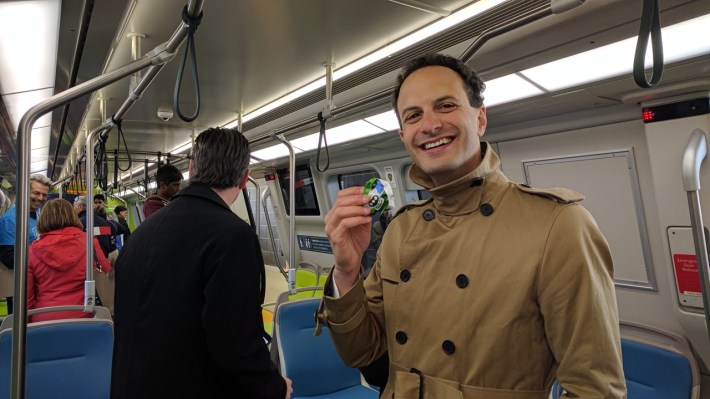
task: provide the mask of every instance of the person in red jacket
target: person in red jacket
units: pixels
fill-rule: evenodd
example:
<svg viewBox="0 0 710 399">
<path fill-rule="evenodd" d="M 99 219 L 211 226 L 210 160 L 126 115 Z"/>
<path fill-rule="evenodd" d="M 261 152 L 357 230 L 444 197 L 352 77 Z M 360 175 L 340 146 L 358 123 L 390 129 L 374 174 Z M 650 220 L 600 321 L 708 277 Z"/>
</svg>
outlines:
<svg viewBox="0 0 710 399">
<path fill-rule="evenodd" d="M 53 199 L 46 203 L 39 217 L 37 227 L 40 237 L 28 249 L 28 277 L 27 281 L 28 309 L 68 305 L 82 305 L 84 301 L 84 283 L 86 275 L 86 234 L 83 230 L 81 222 L 73 210 L 72 204 L 63 199 Z M 35 315 L 30 318 L 30 322 L 69 318 L 91 317 L 91 314 L 78 311 L 67 311 Z"/>
</svg>

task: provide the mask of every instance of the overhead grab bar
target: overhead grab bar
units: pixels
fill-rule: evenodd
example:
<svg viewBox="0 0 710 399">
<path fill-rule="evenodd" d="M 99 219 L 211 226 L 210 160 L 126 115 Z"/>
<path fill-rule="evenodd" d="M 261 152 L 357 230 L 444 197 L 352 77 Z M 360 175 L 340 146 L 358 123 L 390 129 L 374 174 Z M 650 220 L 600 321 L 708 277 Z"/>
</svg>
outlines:
<svg viewBox="0 0 710 399">
<path fill-rule="evenodd" d="M 296 275 L 295 250 L 295 164 L 295 154 L 292 144 L 281 134 L 274 134 L 273 137 L 287 147 L 289 151 L 289 235 L 288 240 L 289 244 L 288 283 L 289 291 L 294 295 L 296 291 L 295 281 Z"/>
<path fill-rule="evenodd" d="M 160 65 L 170 60 L 174 55 L 165 49 L 174 49 L 185 39 L 186 31 L 179 40 L 174 34 L 167 44 L 160 45 L 140 59 L 57 94 L 33 106 L 22 116 L 17 132 L 17 154 L 11 153 L 5 154 L 18 165 L 16 211 L 18 215 L 29 215 L 29 199 L 31 148 L 31 131 L 36 121 L 45 114 L 86 94 L 93 92 L 147 67 Z M 13 312 L 16 316 L 13 322 L 11 399 L 23 399 L 25 388 L 25 353 L 27 318 L 27 296 L 26 292 L 27 274 L 27 243 L 29 236 L 29 222 L 27 217 L 19 217 L 16 224 L 15 250 L 14 299 Z M 93 221 L 93 211 L 91 207 L 87 213 L 87 237 L 93 232 L 93 226 L 89 221 Z M 87 209 L 92 204 L 91 187 L 87 187 Z M 202 6 L 203 0 L 190 1 L 191 7 Z M 91 175 L 92 169 L 88 167 L 92 156 L 87 156 L 87 175 Z M 88 254 L 93 247 L 92 242 L 87 248 Z"/>
<path fill-rule="evenodd" d="M 549 6 L 536 12 L 504 25 L 490 28 L 477 37 L 469 47 L 464 52 L 459 58 L 465 63 L 470 62 L 476 52 L 490 39 L 501 35 L 553 14 L 560 14 L 566 12 L 583 4 L 587 0 L 552 0 Z"/>
<path fill-rule="evenodd" d="M 707 141 L 706 134 L 700 129 L 697 128 L 692 131 L 682 159 L 682 169 L 683 187 L 687 194 L 696 255 L 701 283 L 706 325 L 710 334 L 710 273 L 708 257 L 708 250 L 702 216 L 702 211 L 700 201 L 700 171 L 701 165 L 707 154 Z"/>
</svg>

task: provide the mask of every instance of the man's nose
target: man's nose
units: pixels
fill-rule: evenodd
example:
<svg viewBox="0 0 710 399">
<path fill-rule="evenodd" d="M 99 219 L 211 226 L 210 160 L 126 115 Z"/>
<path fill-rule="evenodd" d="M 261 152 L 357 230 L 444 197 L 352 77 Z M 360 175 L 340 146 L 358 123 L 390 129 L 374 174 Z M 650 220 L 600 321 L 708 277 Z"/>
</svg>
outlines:
<svg viewBox="0 0 710 399">
<path fill-rule="evenodd" d="M 428 133 L 435 133 L 441 126 L 441 121 L 439 117 L 435 112 L 429 111 L 422 112 L 421 128 L 423 132 Z"/>
</svg>

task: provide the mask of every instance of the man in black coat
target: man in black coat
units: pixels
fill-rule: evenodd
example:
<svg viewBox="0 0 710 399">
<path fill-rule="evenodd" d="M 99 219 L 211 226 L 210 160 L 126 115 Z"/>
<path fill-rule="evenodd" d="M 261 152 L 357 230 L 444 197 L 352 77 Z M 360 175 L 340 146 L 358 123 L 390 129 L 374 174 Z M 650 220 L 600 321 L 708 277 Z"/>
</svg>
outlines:
<svg viewBox="0 0 710 399">
<path fill-rule="evenodd" d="M 289 398 L 291 390 L 290 381 L 281 377 L 270 359 L 264 336 L 261 306 L 264 296 L 261 279 L 264 268 L 259 242 L 251 227 L 229 209 L 247 183 L 250 152 L 246 138 L 234 129 L 208 129 L 196 138 L 190 168 L 190 184 L 163 209 L 143 222 L 135 231 L 120 254 L 116 265 L 115 338 L 111 395 L 112 399 L 169 398 Z"/>
</svg>

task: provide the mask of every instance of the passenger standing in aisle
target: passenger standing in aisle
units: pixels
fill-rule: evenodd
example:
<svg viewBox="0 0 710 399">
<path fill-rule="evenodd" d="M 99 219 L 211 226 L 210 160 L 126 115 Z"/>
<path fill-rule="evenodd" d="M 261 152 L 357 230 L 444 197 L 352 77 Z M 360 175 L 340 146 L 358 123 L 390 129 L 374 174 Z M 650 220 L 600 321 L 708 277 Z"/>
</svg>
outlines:
<svg viewBox="0 0 710 399">
<path fill-rule="evenodd" d="M 182 173 L 173 165 L 166 164 L 158 168 L 156 175 L 157 194 L 147 198 L 143 205 L 143 209 L 144 217 L 147 218 L 167 205 L 173 196 L 174 196 L 179 192 L 181 182 L 183 179 Z"/>
<path fill-rule="evenodd" d="M 218 128 L 205 130 L 195 140 L 190 168 L 190 185 L 184 189 L 163 209 L 144 221 L 132 234 L 131 243 L 122 250 L 116 265 L 115 332 L 112 383 L 112 399 L 169 398 L 266 398 L 281 399 L 290 397 L 290 380 L 282 378 L 271 361 L 265 341 L 261 308 L 265 294 L 260 280 L 265 272 L 258 239 L 251 228 L 229 209 L 247 183 L 250 152 L 247 139 L 236 130 Z"/>
<path fill-rule="evenodd" d="M 47 200 L 51 184 L 51 180 L 43 175 L 35 174 L 30 177 L 30 202 L 29 231 L 28 246 L 39 237 L 37 230 L 37 221 L 40 208 Z M 0 260 L 8 269 L 14 269 L 14 256 L 16 221 L 16 208 L 14 204 L 0 219 Z"/>
<path fill-rule="evenodd" d="M 30 176 L 30 199 L 29 230 L 28 246 L 39 237 L 37 230 L 37 222 L 39 210 L 47 199 L 51 185 L 51 180 L 45 176 L 40 174 L 34 174 Z M 16 209 L 15 204 L 0 217 L 0 261 L 7 269 L 14 270 L 16 221 Z M 8 313 L 12 313 L 13 304 L 12 297 L 7 297 L 7 301 Z M 5 269 L 2 274 L 5 278 L 9 278 L 12 274 Z"/>
<path fill-rule="evenodd" d="M 125 243 L 128 239 L 131 233 L 128 223 L 127 218 L 128 210 L 125 206 L 119 205 L 114 208 L 114 211 L 117 217 L 117 220 L 123 227 L 122 245 L 125 245 Z"/>
<path fill-rule="evenodd" d="M 72 204 L 63 199 L 53 199 L 46 203 L 38 221 L 37 229 L 41 236 L 30 246 L 28 254 L 27 303 L 28 309 L 69 305 L 84 305 L 84 283 L 86 279 L 86 234 L 80 221 L 72 208 Z M 90 313 L 78 311 L 67 311 L 36 315 L 29 318 L 33 322 L 69 318 L 93 317 Z"/>
<path fill-rule="evenodd" d="M 109 255 L 112 251 L 112 243 L 113 227 L 98 212 L 104 208 L 100 205 L 94 204 L 94 224 L 93 233 L 95 240 L 95 247 L 97 242 L 99 247 L 94 249 L 101 252 L 101 258 L 108 259 Z M 82 224 L 84 230 L 86 231 L 87 215 L 86 196 L 80 195 L 75 198 L 73 208 Z M 113 250 L 115 250 L 115 245 L 113 245 Z"/>
<path fill-rule="evenodd" d="M 374 268 L 365 282 L 360 275 L 360 260 L 369 242 L 371 218 L 362 186 L 342 190 L 326 218 L 326 229 L 336 262 L 318 318 L 328 325 L 339 353 L 350 366 L 366 366 L 388 351 L 390 360 L 389 377 L 383 397 L 547 399 L 555 378 L 568 393 L 563 397 L 620 399 L 627 397 L 622 366 L 612 260 L 607 243 L 590 214 L 577 203 L 584 197 L 567 189 L 541 190 L 510 182 L 500 169 L 500 160 L 490 145 L 480 141 L 488 122 L 482 96 L 483 82 L 462 61 L 436 53 L 413 60 L 400 73 L 392 102 L 400 122 L 400 137 L 414 162 L 409 178 L 429 191 L 432 199 L 409 204 L 387 226 Z"/>
</svg>

